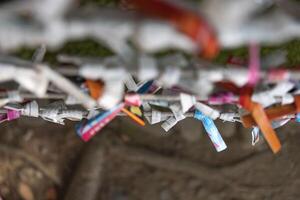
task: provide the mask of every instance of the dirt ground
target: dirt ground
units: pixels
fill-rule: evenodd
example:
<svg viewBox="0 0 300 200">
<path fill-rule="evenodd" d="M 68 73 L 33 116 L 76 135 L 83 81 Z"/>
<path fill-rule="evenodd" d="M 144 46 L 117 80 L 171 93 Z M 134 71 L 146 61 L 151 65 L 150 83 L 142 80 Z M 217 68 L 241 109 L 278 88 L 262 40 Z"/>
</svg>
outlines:
<svg viewBox="0 0 300 200">
<path fill-rule="evenodd" d="M 121 117 L 117 118 L 88 143 L 82 142 L 75 132 L 76 123 L 70 122 L 63 126 L 35 119 L 23 117 L 15 121 L 0 124 L 0 200 L 195 200 L 289 200 L 300 199 L 300 141 L 299 124 L 292 122 L 276 131 L 280 137 L 282 144 L 282 150 L 275 156 L 268 147 L 262 137 L 256 146 L 251 146 L 251 132 L 240 125 L 218 122 L 217 126 L 224 137 L 228 147 L 226 151 L 219 153 L 215 151 L 200 122 L 193 119 L 187 119 L 181 122 L 169 132 L 165 133 L 159 125 L 140 127 L 129 120 Z M 67 44 L 56 52 L 46 52 L 45 61 L 52 63 L 58 53 L 82 56 L 106 56 L 112 54 L 107 49 L 91 40 L 84 40 Z M 300 61 L 300 40 L 295 40 L 281 46 L 269 48 L 263 47 L 262 54 L 266 54 L 279 49 L 287 50 L 288 56 L 287 66 L 298 66 Z M 244 47 L 236 50 L 223 50 L 216 60 L 219 63 L 226 63 L 228 56 L 247 57 L 247 48 Z M 83 0 L 82 7 L 89 3 L 98 5 L 109 4 L 115 5 L 115 0 Z M 35 49 L 22 49 L 14 54 L 21 58 L 31 59 Z"/>
<path fill-rule="evenodd" d="M 297 132 L 299 125 L 293 122 L 283 128 L 277 130 L 283 145 L 282 151 L 274 156 L 261 137 L 257 146 L 251 147 L 251 135 L 250 131 L 234 124 L 217 123 L 218 128 L 225 138 L 228 147 L 226 151 L 219 153 L 215 151 L 203 129 L 201 123 L 193 119 L 188 119 L 182 122 L 166 134 L 158 125 L 144 127 L 140 127 L 129 120 L 120 117 L 101 132 L 90 142 L 84 144 L 75 133 L 75 123 L 68 123 L 65 127 L 40 120 L 24 119 L 2 124 L 0 131 L 0 190 L 2 198 L 6 200 L 16 200 L 20 199 L 31 200 L 81 199 L 130 200 L 143 200 L 156 199 L 160 200 L 193 199 L 237 199 L 253 200 L 262 199 L 300 199 L 300 178 L 299 169 L 300 163 L 299 146 L 300 136 Z"/>
</svg>

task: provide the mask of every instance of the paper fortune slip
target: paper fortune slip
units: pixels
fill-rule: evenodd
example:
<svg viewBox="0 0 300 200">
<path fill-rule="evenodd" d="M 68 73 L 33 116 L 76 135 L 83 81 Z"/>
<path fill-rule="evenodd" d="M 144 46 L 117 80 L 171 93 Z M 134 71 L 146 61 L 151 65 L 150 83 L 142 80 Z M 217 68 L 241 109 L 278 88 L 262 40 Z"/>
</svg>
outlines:
<svg viewBox="0 0 300 200">
<path fill-rule="evenodd" d="M 224 141 L 222 137 L 214 123 L 212 119 L 206 116 L 201 112 L 197 110 L 196 109 L 194 116 L 196 119 L 201 120 L 205 129 L 213 144 L 217 151 L 218 152 L 225 150 L 227 147 L 227 146 Z"/>
<path fill-rule="evenodd" d="M 2 114 L 0 114 L 0 123 L 4 122 L 5 121 L 11 121 L 15 119 L 18 119 L 21 115 L 19 111 L 11 110 L 8 109 L 6 113 Z"/>
<path fill-rule="evenodd" d="M 78 127 L 77 128 L 77 134 L 86 142 L 91 139 L 94 135 L 109 123 L 113 120 L 122 109 L 124 107 L 124 103 L 121 103 L 113 108 L 103 113 L 103 112 L 97 115 L 88 121 L 85 125 L 81 125 Z"/>
</svg>

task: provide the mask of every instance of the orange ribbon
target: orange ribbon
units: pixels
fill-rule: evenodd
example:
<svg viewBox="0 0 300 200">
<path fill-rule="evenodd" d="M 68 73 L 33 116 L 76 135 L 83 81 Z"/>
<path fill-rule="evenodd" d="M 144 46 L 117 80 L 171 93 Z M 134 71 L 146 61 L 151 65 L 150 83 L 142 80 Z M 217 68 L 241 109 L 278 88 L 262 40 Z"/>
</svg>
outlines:
<svg viewBox="0 0 300 200">
<path fill-rule="evenodd" d="M 295 103 L 290 104 L 281 106 L 277 106 L 265 109 L 265 112 L 267 116 L 268 120 L 272 120 L 280 118 L 287 115 L 295 114 L 300 112 L 300 96 L 295 96 Z M 252 116 L 249 114 L 241 117 L 242 122 L 244 126 L 244 127 L 249 128 L 256 125 L 256 123 Z"/>
<path fill-rule="evenodd" d="M 213 30 L 201 16 L 197 13 L 185 9 L 170 3 L 164 0 L 129 0 L 128 2 L 133 5 L 133 6 L 144 14 L 166 20 L 174 24 L 177 28 L 179 30 L 185 34 L 197 43 L 202 51 L 202 56 L 209 59 L 214 57 L 218 54 L 219 50 L 219 46 L 217 38 Z"/>
<path fill-rule="evenodd" d="M 252 89 L 248 85 L 241 90 L 242 93 L 240 97 L 240 103 L 244 108 L 250 112 L 253 119 L 256 123 L 262 132 L 273 153 L 277 153 L 281 148 L 281 145 L 279 139 L 276 134 L 272 127 L 272 126 L 263 108 L 260 104 L 253 102 L 252 102 L 250 94 L 252 93 Z"/>
<path fill-rule="evenodd" d="M 85 82 L 87 87 L 88 87 L 91 97 L 96 100 L 100 97 L 102 96 L 103 92 L 104 85 L 103 82 L 100 81 L 86 80 L 86 82 Z"/>
<path fill-rule="evenodd" d="M 125 108 L 122 108 L 122 112 L 123 112 L 129 116 L 129 117 L 140 125 L 143 126 L 145 126 L 145 122 L 141 119 Z"/>
</svg>

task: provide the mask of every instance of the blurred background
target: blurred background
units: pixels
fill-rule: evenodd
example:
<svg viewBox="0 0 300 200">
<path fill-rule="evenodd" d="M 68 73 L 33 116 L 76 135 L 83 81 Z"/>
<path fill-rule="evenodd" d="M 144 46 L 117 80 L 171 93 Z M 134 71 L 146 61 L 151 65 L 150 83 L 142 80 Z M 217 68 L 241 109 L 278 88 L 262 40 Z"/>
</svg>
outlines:
<svg viewBox="0 0 300 200">
<path fill-rule="evenodd" d="M 143 199 L 174 200 L 202 199 L 213 200 L 225 199 L 234 200 L 270 199 L 274 200 L 289 199 L 299 199 L 300 195 L 300 143 L 299 124 L 291 122 L 276 131 L 282 143 L 282 149 L 276 156 L 272 153 L 263 138 L 253 147 L 251 143 L 251 131 L 236 123 L 224 123 L 219 120 L 216 124 L 228 146 L 227 150 L 219 153 L 215 151 L 200 121 L 193 119 L 186 119 L 180 122 L 168 132 L 164 132 L 160 125 L 148 125 L 140 127 L 125 117 L 118 117 L 89 142 L 85 144 L 75 133 L 75 122 L 68 121 L 64 126 L 44 121 L 40 119 L 21 118 L 12 122 L 2 123 L 0 127 L 0 194 L 2 199 L 9 200 L 61 200 L 90 200 L 94 199 L 117 200 L 139 200 Z M 109 48 L 92 38 L 70 39 L 59 47 L 47 50 L 44 61 L 51 64 L 56 64 L 56 56 L 60 54 L 98 58 L 109 56 L 115 54 Z M 284 65 L 288 67 L 300 67 L 300 41 L 296 38 L 277 44 L 262 45 L 261 56 L 270 54 L 276 51 L 284 51 L 288 54 Z M 247 58 L 248 52 L 246 45 L 241 45 L 232 48 L 222 49 L 218 56 L 211 61 L 214 64 L 225 64 L 230 57 Z M 77 9 L 103 8 L 114 8 L 120 6 L 120 0 L 81 0 L 76 2 Z M 23 46 L 4 52 L 26 60 L 32 60 L 36 47 Z M 156 57 L 167 55 L 176 51 L 172 49 L 155 52 Z M 190 1 L 191 5 L 197 4 L 201 1 Z M 0 1 L 2 5 L 10 1 Z M 188 59 L 190 54 L 184 54 Z"/>
</svg>

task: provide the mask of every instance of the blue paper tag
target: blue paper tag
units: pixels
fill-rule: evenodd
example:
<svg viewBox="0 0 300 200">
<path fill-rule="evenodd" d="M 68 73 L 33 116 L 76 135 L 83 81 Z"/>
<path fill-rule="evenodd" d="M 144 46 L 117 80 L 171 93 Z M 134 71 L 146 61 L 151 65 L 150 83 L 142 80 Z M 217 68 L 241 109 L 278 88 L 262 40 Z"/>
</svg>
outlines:
<svg viewBox="0 0 300 200">
<path fill-rule="evenodd" d="M 153 85 L 154 81 L 152 80 L 145 82 L 143 85 L 139 86 L 138 90 L 137 91 L 138 94 L 145 94 L 150 90 L 152 85 Z"/>
<path fill-rule="evenodd" d="M 295 120 L 297 121 L 295 122 L 300 122 L 300 113 L 297 113 L 296 116 Z"/>
<path fill-rule="evenodd" d="M 201 112 L 199 110 L 195 110 L 194 118 L 195 118 L 202 121 L 204 127 L 214 146 L 218 152 L 225 150 L 227 147 L 222 137 L 214 123 L 212 119 L 206 116 Z"/>
</svg>

